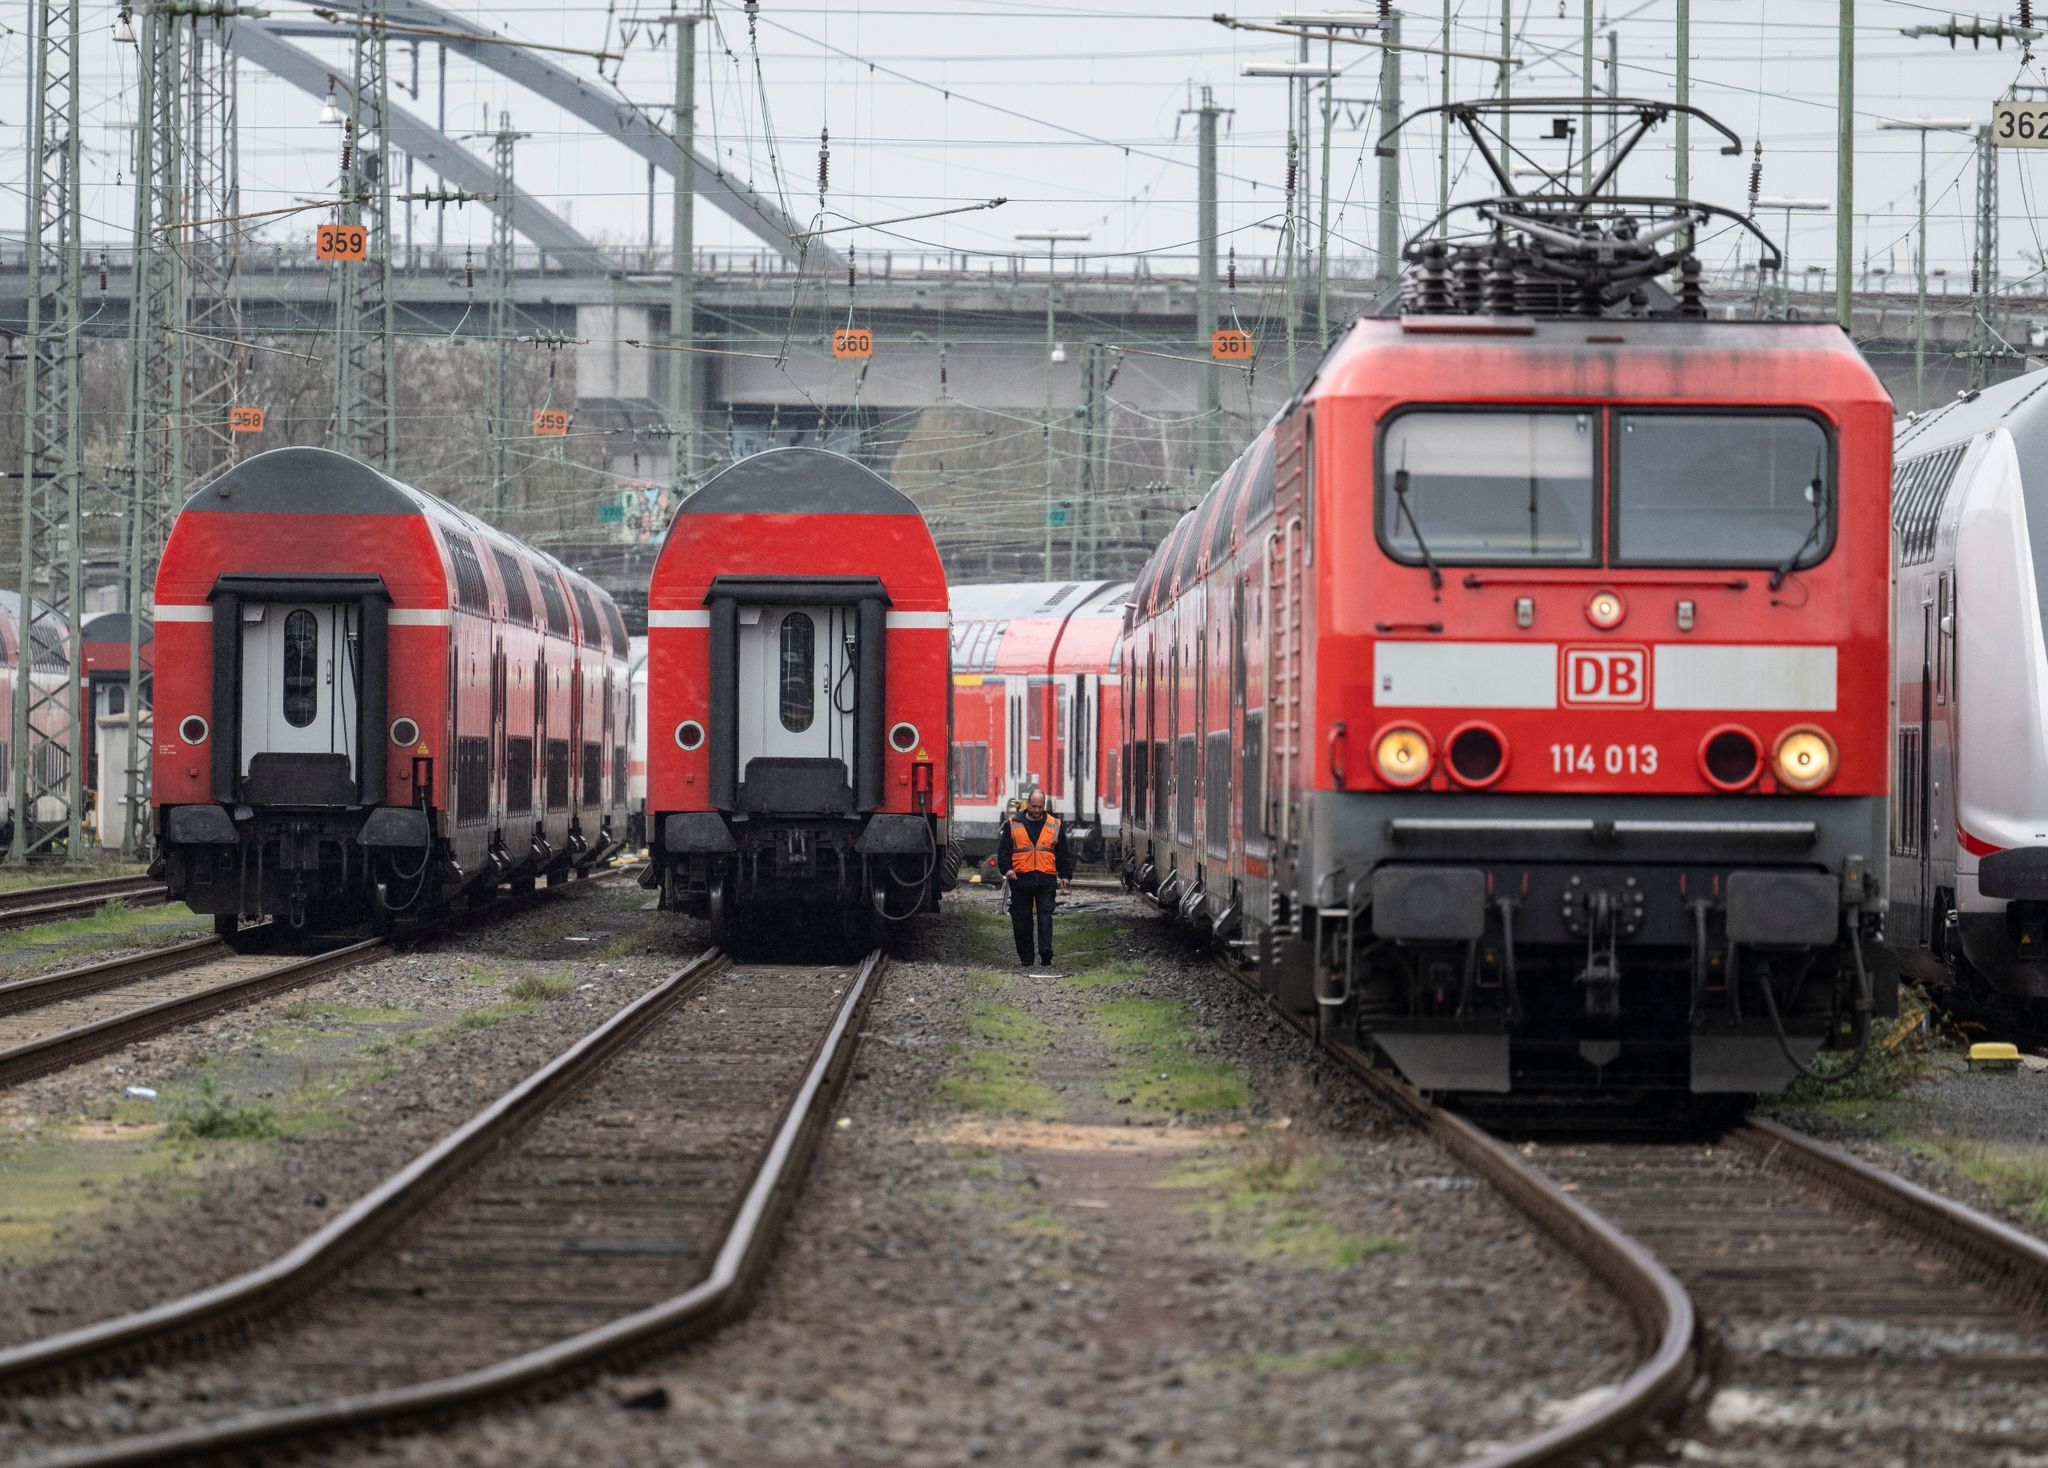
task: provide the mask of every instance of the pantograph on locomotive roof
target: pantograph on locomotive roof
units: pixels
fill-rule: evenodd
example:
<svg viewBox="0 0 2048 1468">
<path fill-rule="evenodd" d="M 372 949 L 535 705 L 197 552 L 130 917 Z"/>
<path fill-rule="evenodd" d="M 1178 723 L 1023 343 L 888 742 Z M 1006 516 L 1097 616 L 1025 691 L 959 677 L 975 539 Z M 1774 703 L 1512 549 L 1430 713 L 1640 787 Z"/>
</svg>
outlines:
<svg viewBox="0 0 2048 1468">
<path fill-rule="evenodd" d="M 1443 112 L 1462 127 L 1502 193 L 1448 205 L 1405 243 L 1402 256 L 1408 271 L 1398 309 L 1415 314 L 1699 318 L 1706 316 L 1697 247 L 1702 234 L 1718 219 L 1755 237 L 1761 248 L 1761 270 L 1781 269 L 1782 251 L 1744 214 L 1690 198 L 1611 192 L 1623 164 L 1650 131 L 1680 112 L 1698 119 L 1724 138 L 1720 153 L 1739 157 L 1742 141 L 1733 131 L 1699 108 L 1640 98 L 1531 97 L 1467 101 L 1425 107 L 1399 120 L 1380 137 L 1376 150 L 1386 154 L 1402 127 Z M 1612 119 L 1611 138 L 1596 172 L 1573 189 L 1574 166 L 1551 167 L 1525 151 L 1505 122 L 1516 115 L 1544 114 L 1553 120 L 1545 141 L 1571 140 L 1570 112 Z M 1544 182 L 1529 192 L 1516 187 L 1517 162 Z M 1677 275 L 1675 293 L 1655 284 L 1667 273 Z M 1452 219 L 1475 215 L 1477 220 L 1454 230 Z"/>
</svg>

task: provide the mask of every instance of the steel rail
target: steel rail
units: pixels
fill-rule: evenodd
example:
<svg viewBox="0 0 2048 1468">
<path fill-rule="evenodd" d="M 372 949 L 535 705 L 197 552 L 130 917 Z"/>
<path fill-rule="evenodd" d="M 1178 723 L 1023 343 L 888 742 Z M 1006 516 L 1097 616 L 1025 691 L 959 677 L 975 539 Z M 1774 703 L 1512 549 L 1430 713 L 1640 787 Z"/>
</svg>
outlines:
<svg viewBox="0 0 2048 1468">
<path fill-rule="evenodd" d="M 1761 1154 L 1765 1167 L 1784 1166 L 1812 1184 L 1890 1221 L 1893 1225 L 1932 1243 L 1964 1270 L 2034 1314 L 2048 1313 L 2048 1242 L 1866 1162 L 1838 1148 L 1767 1118 L 1753 1117 L 1734 1133 L 1735 1140 Z"/>
<path fill-rule="evenodd" d="M 21 1012 L 183 968 L 217 957 L 224 957 L 233 951 L 216 937 L 207 936 L 137 954 L 0 984 L 0 1015 Z"/>
<path fill-rule="evenodd" d="M 1575 1198 L 1507 1146 L 1464 1119 L 1434 1105 L 1400 1079 L 1375 1067 L 1367 1054 L 1347 1046 L 1322 1044 L 1306 1019 L 1281 1008 L 1233 963 L 1219 959 L 1218 967 L 1349 1070 L 1379 1098 L 1426 1133 L 1466 1168 L 1480 1176 L 1559 1248 L 1572 1257 L 1626 1307 L 1644 1350 L 1639 1364 L 1603 1398 L 1565 1420 L 1468 1461 L 1462 1468 L 1568 1468 L 1594 1455 L 1626 1447 L 1681 1407 L 1706 1368 L 1698 1344 L 1700 1326 L 1691 1297 L 1678 1279 L 1642 1245 Z"/>
<path fill-rule="evenodd" d="M 878 949 L 863 961 L 766 1148 L 704 1280 L 666 1301 L 518 1356 L 452 1377 L 95 1445 L 47 1460 L 74 1468 L 172 1462 L 433 1416 L 578 1380 L 604 1363 L 705 1334 L 737 1311 L 760 1276 L 850 1067 L 885 959 Z M 716 951 L 704 955 L 608 1020 L 283 1257 L 232 1281 L 143 1312 L 0 1353 L 0 1386 L 112 1360 L 300 1297 L 434 1196 L 478 1158 L 547 1109 L 590 1071 L 729 963 Z"/>
<path fill-rule="evenodd" d="M 180 1028 L 392 954 L 411 943 L 454 933 L 562 889 L 550 886 L 491 907 L 481 908 L 389 937 L 367 939 L 284 964 L 261 973 L 242 976 L 0 1050 L 0 1089 L 89 1060 L 167 1031 Z M 227 957 L 230 950 L 216 938 L 208 937 L 130 957 L 0 986 L 0 1014 L 18 1012 Z M 595 883 L 621 878 L 632 869 L 611 867 L 584 879 Z"/>
<path fill-rule="evenodd" d="M 185 1027 L 222 1012 L 240 1007 L 396 952 L 395 940 L 373 937 L 255 974 L 226 980 L 196 991 L 126 1011 L 0 1051 L 0 1088 L 75 1065 L 169 1030 Z M 160 965 L 153 972 L 196 966 L 220 955 L 200 952 L 191 963 Z"/>
<path fill-rule="evenodd" d="M 94 915 L 109 902 L 118 898 L 132 907 L 156 906 L 169 901 L 164 883 L 145 876 L 96 879 L 26 888 L 0 894 L 0 931 Z"/>
</svg>

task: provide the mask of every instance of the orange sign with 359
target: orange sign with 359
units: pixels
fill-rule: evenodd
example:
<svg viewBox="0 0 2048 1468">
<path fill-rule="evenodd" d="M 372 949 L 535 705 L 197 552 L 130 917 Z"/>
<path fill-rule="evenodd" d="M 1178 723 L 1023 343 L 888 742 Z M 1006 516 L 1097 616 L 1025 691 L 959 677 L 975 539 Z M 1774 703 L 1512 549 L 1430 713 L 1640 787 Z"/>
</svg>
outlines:
<svg viewBox="0 0 2048 1468">
<path fill-rule="evenodd" d="M 348 261 L 364 261 L 367 257 L 368 230 L 364 226 L 348 224 L 323 224 L 316 227 L 315 245 L 317 258 L 325 260 Z"/>
</svg>

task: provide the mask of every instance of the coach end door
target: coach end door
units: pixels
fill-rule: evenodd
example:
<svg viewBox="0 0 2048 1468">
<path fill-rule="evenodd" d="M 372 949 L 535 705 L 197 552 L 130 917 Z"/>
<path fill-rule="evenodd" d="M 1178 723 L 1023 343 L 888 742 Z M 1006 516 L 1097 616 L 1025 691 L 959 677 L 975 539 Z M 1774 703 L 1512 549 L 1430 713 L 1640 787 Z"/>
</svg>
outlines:
<svg viewBox="0 0 2048 1468">
<path fill-rule="evenodd" d="M 356 802 L 358 713 L 360 693 L 360 608 L 352 602 L 301 603 L 252 601 L 241 604 L 239 769 L 245 798 L 254 803 L 293 805 L 348 805 Z"/>
</svg>

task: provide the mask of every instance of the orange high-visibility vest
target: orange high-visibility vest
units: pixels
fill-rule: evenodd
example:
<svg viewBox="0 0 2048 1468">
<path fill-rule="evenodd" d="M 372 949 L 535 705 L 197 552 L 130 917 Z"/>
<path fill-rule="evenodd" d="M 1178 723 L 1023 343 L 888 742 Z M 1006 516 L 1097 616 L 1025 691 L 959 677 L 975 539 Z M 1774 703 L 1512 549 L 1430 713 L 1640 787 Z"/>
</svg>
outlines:
<svg viewBox="0 0 2048 1468">
<path fill-rule="evenodd" d="M 1012 871 L 1016 874 L 1042 873 L 1056 876 L 1055 846 L 1059 837 L 1060 825 L 1058 818 L 1048 813 L 1040 830 L 1038 840 L 1034 843 L 1021 819 L 1014 819 L 1011 824 L 1012 856 Z"/>
</svg>

